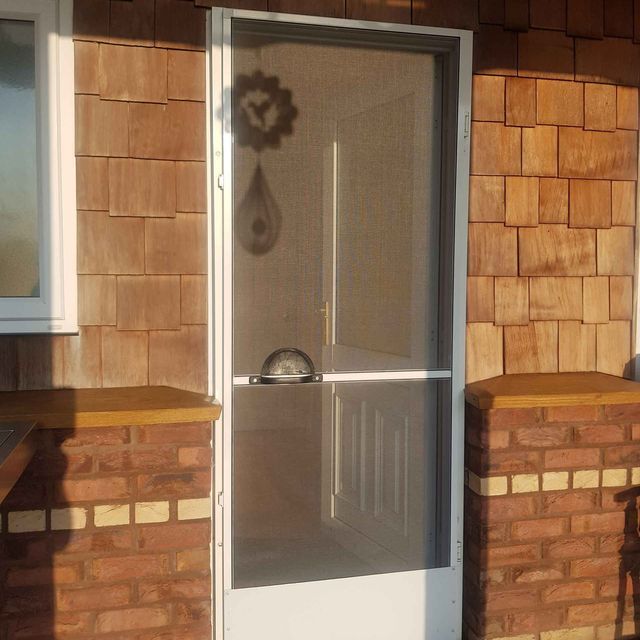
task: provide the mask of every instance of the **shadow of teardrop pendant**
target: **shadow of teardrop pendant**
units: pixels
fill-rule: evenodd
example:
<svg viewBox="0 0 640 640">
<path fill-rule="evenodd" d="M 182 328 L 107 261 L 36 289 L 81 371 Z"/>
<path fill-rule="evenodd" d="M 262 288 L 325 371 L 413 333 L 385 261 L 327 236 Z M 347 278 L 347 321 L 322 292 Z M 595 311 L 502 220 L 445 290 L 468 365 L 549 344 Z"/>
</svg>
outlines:
<svg viewBox="0 0 640 640">
<path fill-rule="evenodd" d="M 270 251 L 276 243 L 280 232 L 282 221 L 281 213 L 267 183 L 260 164 L 258 162 L 248 189 L 244 196 L 235 213 L 234 225 L 236 237 L 243 248 L 255 255 L 261 255 Z"/>
</svg>

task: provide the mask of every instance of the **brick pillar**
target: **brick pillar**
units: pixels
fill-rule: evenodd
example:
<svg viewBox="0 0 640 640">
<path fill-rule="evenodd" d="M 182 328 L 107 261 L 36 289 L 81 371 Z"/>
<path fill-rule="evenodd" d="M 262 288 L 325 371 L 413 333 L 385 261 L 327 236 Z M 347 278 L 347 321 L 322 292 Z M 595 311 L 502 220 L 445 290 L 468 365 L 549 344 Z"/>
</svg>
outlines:
<svg viewBox="0 0 640 640">
<path fill-rule="evenodd" d="M 211 512 L 212 424 L 198 423 L 39 430 L 37 453 L 0 508 L 0 639 L 5 640 L 33 639 L 68 640 L 199 640 L 211 637 Z"/>
<path fill-rule="evenodd" d="M 464 624 L 468 640 L 605 640 L 640 637 L 640 575 L 635 582 L 638 629 L 634 625 L 634 567 L 640 572 L 640 545 L 636 499 L 640 492 L 640 404 L 577 406 L 480 410 L 468 404 L 466 412 L 466 458 L 467 474 L 466 503 Z"/>
</svg>

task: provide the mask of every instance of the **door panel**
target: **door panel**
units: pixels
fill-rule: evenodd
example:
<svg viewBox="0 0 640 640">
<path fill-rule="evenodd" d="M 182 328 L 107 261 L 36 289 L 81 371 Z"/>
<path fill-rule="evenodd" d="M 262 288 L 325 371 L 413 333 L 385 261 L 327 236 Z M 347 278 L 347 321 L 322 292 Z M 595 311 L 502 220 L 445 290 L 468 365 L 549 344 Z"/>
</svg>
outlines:
<svg viewBox="0 0 640 640">
<path fill-rule="evenodd" d="M 332 581 L 330 590 L 321 582 L 274 586 L 268 589 L 254 588 L 236 590 L 225 606 L 225 619 L 229 629 L 226 640 L 254 640 L 264 638 L 283 640 L 459 640 L 460 636 L 457 632 L 461 611 L 454 595 L 461 568 L 448 568 L 359 577 Z"/>
<path fill-rule="evenodd" d="M 438 483 L 436 447 L 438 428 L 438 386 L 443 387 L 448 383 L 380 382 L 373 384 L 350 384 L 336 385 L 334 464 L 335 473 L 334 522 L 329 523 L 339 535 L 361 534 L 361 545 L 380 555 L 384 550 L 392 564 L 410 568 L 436 565 L 433 543 L 436 514 L 427 512 L 433 509 L 435 490 Z M 359 490 L 352 491 L 354 476 Z"/>
</svg>

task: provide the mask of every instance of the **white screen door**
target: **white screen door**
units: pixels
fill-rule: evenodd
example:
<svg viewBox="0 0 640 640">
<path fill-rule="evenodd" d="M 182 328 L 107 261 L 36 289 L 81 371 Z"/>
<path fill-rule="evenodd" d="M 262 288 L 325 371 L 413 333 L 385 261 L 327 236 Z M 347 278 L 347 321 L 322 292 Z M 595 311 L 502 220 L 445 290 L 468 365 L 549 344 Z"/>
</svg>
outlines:
<svg viewBox="0 0 640 640">
<path fill-rule="evenodd" d="M 227 640 L 426 639 L 460 638 L 461 621 L 462 408 L 470 67 L 470 36 L 466 32 L 216 9 L 212 15 L 212 134 L 215 336 L 215 392 L 223 401 L 223 419 L 217 439 L 216 582 L 216 632 Z"/>
</svg>

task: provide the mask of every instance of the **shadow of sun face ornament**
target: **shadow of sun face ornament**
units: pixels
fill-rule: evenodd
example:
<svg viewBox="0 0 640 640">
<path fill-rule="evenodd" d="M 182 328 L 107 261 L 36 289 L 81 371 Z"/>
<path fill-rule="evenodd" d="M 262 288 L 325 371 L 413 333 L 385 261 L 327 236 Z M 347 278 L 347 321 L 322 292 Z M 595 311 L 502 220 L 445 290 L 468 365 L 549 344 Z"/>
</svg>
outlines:
<svg viewBox="0 0 640 640">
<path fill-rule="evenodd" d="M 266 149 L 278 149 L 281 144 L 281 136 L 291 135 L 293 131 L 293 121 L 297 116 L 297 110 L 291 101 L 291 90 L 280 88 L 277 76 L 266 76 L 260 71 L 255 71 L 251 76 L 242 74 L 236 76 L 234 94 L 234 124 L 235 144 L 244 147 L 251 147 L 258 155 Z M 235 217 L 235 229 L 237 238 L 242 247 L 254 255 L 261 255 L 270 251 L 276 243 L 282 226 L 282 215 L 275 199 L 267 183 L 259 159 L 248 189 L 238 207 Z"/>
</svg>

